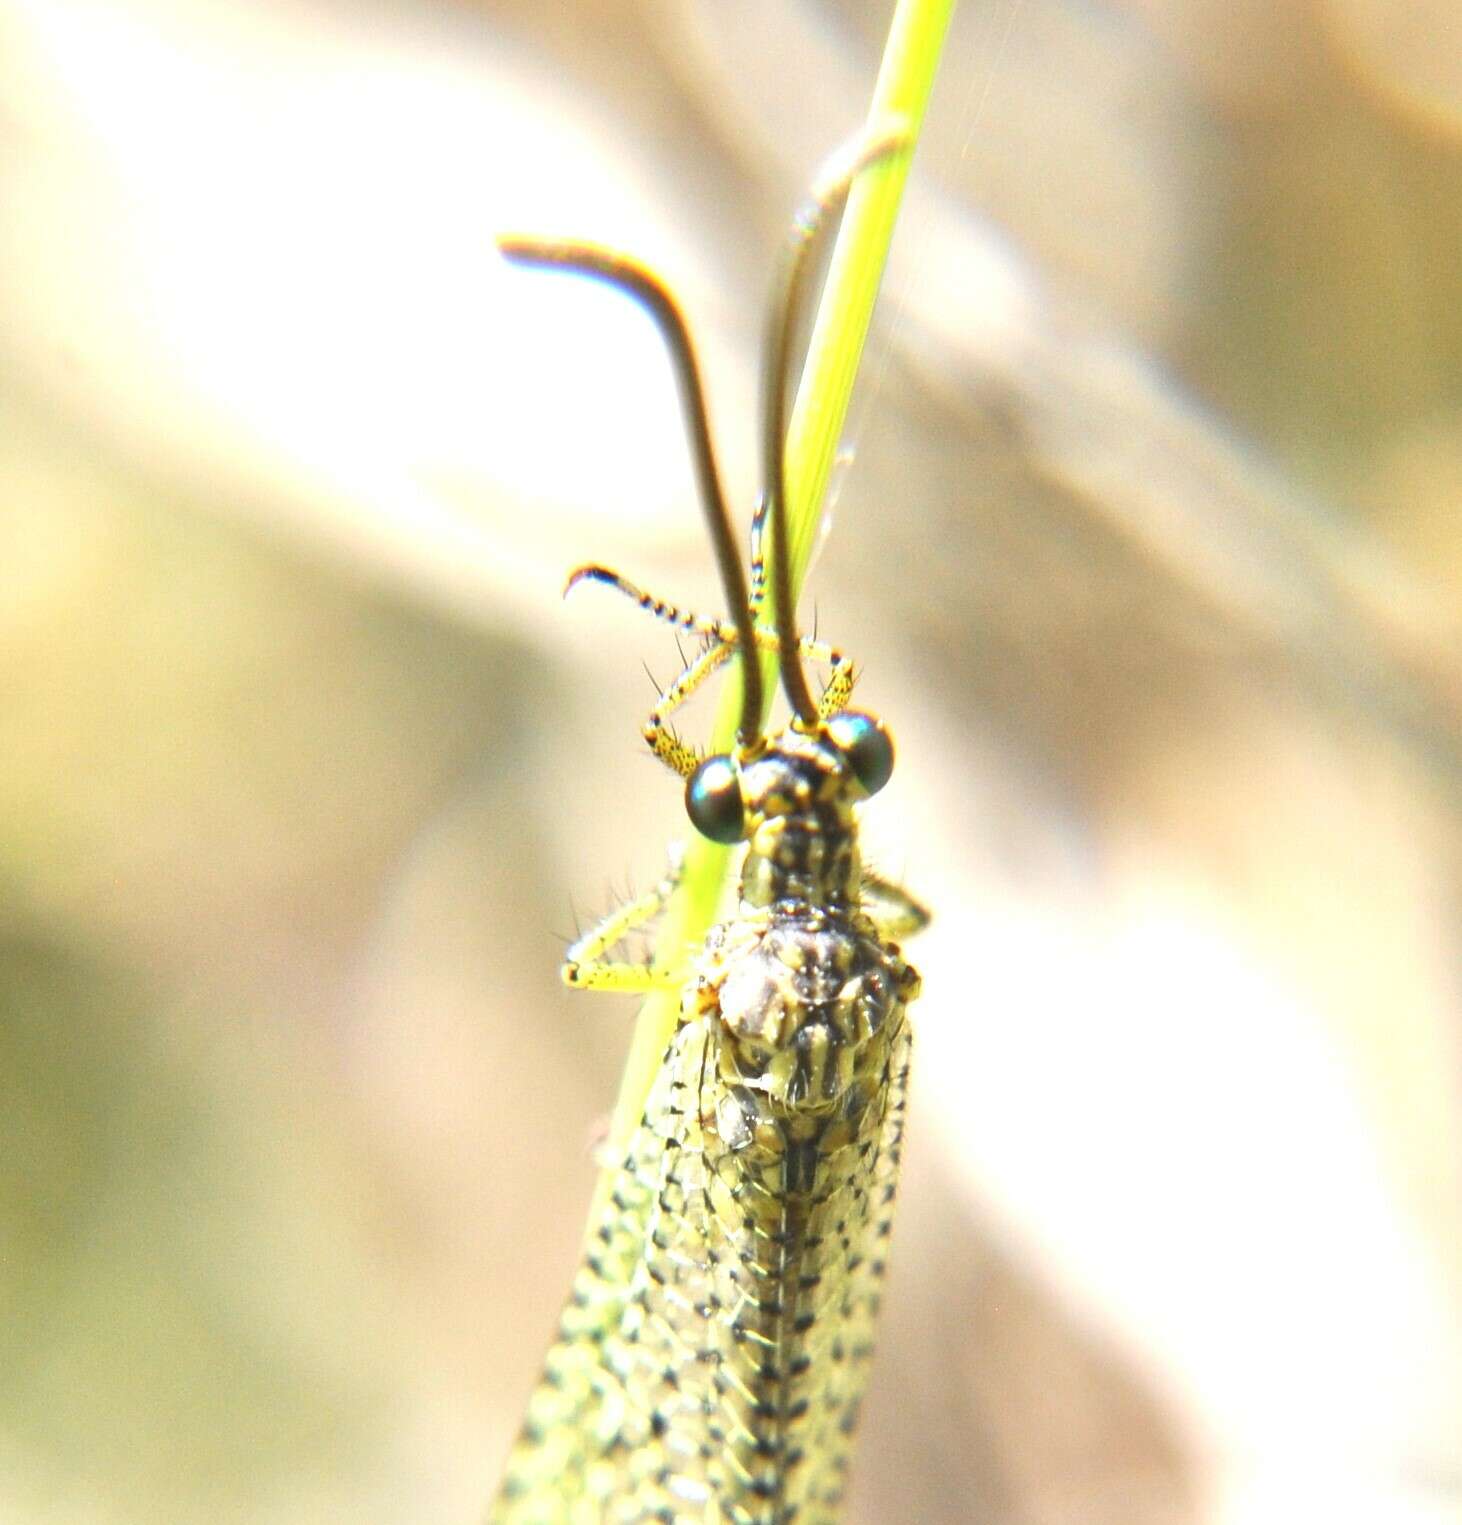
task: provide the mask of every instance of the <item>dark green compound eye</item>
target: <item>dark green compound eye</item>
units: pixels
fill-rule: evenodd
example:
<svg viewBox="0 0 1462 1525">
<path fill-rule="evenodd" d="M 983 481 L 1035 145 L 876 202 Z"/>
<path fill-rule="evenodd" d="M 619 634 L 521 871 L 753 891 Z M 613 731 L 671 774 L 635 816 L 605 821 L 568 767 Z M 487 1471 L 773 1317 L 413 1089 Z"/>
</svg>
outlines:
<svg viewBox="0 0 1462 1525">
<path fill-rule="evenodd" d="M 876 794 L 887 782 L 893 769 L 894 753 L 892 739 L 880 722 L 868 715 L 859 712 L 847 711 L 837 715 L 827 722 L 827 734 L 845 756 L 853 772 L 869 795 Z"/>
<path fill-rule="evenodd" d="M 693 825 L 702 835 L 715 842 L 730 845 L 742 840 L 745 830 L 745 813 L 737 772 L 729 756 L 717 754 L 703 760 L 686 783 L 686 807 Z"/>
</svg>

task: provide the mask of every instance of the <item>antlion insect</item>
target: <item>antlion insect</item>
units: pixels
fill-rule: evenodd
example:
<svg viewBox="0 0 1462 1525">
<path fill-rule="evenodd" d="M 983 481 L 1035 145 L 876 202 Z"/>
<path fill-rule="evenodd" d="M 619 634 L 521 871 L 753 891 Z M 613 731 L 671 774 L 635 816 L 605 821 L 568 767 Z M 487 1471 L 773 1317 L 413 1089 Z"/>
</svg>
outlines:
<svg viewBox="0 0 1462 1525">
<path fill-rule="evenodd" d="M 790 583 L 784 457 L 787 368 L 811 243 L 862 167 L 904 145 L 901 137 L 873 145 L 799 216 L 769 328 L 764 419 L 765 500 L 753 530 L 752 579 L 758 609 L 765 589 L 762 529 L 770 525 L 775 630 L 757 625 L 717 469 L 694 348 L 674 299 L 653 274 L 623 256 L 590 246 L 503 239 L 509 260 L 596 275 L 640 301 L 659 325 L 675 365 L 700 490 L 732 620 L 705 619 L 660 602 L 603 567 L 582 567 L 569 579 L 607 582 L 662 619 L 703 636 L 705 648 L 661 695 L 643 729 L 654 755 L 685 780 L 690 822 L 713 842 L 746 844 L 736 914 L 712 930 L 691 968 L 667 971 L 611 957 L 621 941 L 663 909 L 678 871 L 650 895 L 613 913 L 570 948 L 562 974 L 572 987 L 642 992 L 671 979 L 683 990 L 679 1021 L 588 1245 L 490 1518 L 492 1525 L 628 1525 L 632 1522 L 727 1522 L 736 1525 L 831 1525 L 837 1519 L 872 1346 L 898 1171 L 911 1039 L 904 1012 L 920 985 L 893 939 L 922 927 L 926 912 L 860 864 L 855 811 L 890 778 L 894 746 L 878 719 L 846 708 L 854 671 L 836 651 L 797 634 Z M 704 758 L 669 729 L 668 717 L 734 653 L 742 667 L 743 701 L 734 749 Z M 763 732 L 760 662 L 749 654 L 775 649 L 792 719 L 782 731 Z M 810 696 L 801 658 L 827 663 L 831 675 L 819 703 Z"/>
</svg>

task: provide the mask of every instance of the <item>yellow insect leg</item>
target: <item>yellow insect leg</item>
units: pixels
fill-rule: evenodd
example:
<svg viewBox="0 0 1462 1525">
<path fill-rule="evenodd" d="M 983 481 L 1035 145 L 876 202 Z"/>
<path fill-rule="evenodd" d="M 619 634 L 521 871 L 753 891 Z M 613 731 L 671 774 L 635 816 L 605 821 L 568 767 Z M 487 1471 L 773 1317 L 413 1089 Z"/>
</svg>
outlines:
<svg viewBox="0 0 1462 1525">
<path fill-rule="evenodd" d="M 604 957 L 637 928 L 647 923 L 662 911 L 679 878 L 678 864 L 652 891 L 625 905 L 616 908 L 570 946 L 560 973 L 565 984 L 572 988 L 634 993 L 641 993 L 660 988 L 678 988 L 684 981 L 684 971 L 657 967 L 644 963 L 612 960 Z"/>
<path fill-rule="evenodd" d="M 721 640 L 698 655 L 663 692 L 644 723 L 642 733 L 654 756 L 679 776 L 687 778 L 693 773 L 701 760 L 701 753 L 671 730 L 666 723 L 670 715 L 691 697 L 706 679 L 726 662 L 735 649 L 734 641 Z"/>
<path fill-rule="evenodd" d="M 927 926 L 931 918 L 930 911 L 902 888 L 865 869 L 862 880 L 860 900 L 863 912 L 870 917 L 881 936 L 891 940 L 911 936 Z"/>
<path fill-rule="evenodd" d="M 670 715 L 690 698 L 703 682 L 726 662 L 736 649 L 734 640 L 719 640 L 695 658 L 663 692 L 646 720 L 642 733 L 654 756 L 679 776 L 689 778 L 703 758 L 703 753 L 677 735 L 667 724 Z M 828 665 L 832 671 L 818 708 L 823 721 L 845 709 L 857 678 L 851 660 L 824 642 L 804 637 L 800 643 L 803 658 Z M 758 626 L 756 633 L 758 646 L 769 651 L 777 650 L 776 632 Z"/>
<path fill-rule="evenodd" d="M 800 642 L 800 652 L 804 659 L 822 663 L 830 667 L 830 673 L 817 707 L 819 720 L 824 722 L 845 709 L 855 686 L 856 674 L 852 661 L 827 643 L 804 636 Z"/>
</svg>

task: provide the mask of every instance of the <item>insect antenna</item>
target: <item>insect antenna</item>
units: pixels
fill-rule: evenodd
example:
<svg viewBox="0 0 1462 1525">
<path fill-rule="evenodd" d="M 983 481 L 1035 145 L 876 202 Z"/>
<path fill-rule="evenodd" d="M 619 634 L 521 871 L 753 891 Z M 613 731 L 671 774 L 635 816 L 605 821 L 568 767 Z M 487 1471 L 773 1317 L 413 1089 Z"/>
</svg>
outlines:
<svg viewBox="0 0 1462 1525">
<path fill-rule="evenodd" d="M 653 271 L 624 255 L 596 245 L 508 236 L 498 240 L 498 248 L 510 262 L 530 267 L 563 269 L 603 280 L 639 302 L 655 322 L 667 347 L 678 386 L 697 483 L 729 611 L 737 632 L 743 696 L 737 743 L 744 749 L 755 749 L 761 733 L 762 683 L 745 572 L 739 557 L 712 441 L 703 384 L 689 330 L 674 298 Z"/>
<path fill-rule="evenodd" d="M 818 723 L 818 707 L 812 698 L 800 660 L 800 644 L 793 604 L 789 550 L 786 461 L 787 403 L 791 349 L 803 303 L 811 253 L 824 229 L 845 204 L 854 181 L 864 168 L 910 146 L 909 135 L 901 129 L 855 146 L 851 164 L 840 154 L 830 174 L 819 184 L 795 216 L 792 235 L 785 250 L 766 332 L 763 389 L 763 464 L 772 542 L 772 579 L 782 687 L 799 724 L 810 728 Z"/>
</svg>

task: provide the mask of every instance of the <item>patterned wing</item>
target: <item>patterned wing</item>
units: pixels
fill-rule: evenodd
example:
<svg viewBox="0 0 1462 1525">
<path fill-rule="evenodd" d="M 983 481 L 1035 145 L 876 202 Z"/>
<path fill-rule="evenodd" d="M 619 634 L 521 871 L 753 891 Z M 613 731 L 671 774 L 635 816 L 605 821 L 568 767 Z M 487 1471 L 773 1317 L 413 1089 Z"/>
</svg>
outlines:
<svg viewBox="0 0 1462 1525">
<path fill-rule="evenodd" d="M 676 1497 L 668 1479 L 665 1415 L 678 1413 L 697 1386 L 693 1353 L 704 1343 L 705 1219 L 704 1169 L 695 1107 L 705 1047 L 704 1022 L 682 1024 L 666 1056 L 608 1201 L 590 1237 L 539 1383 L 530 1398 L 522 1431 L 510 1455 L 502 1487 L 489 1515 L 489 1525 L 599 1525 L 614 1522 L 709 1518 Z"/>
<path fill-rule="evenodd" d="M 799 1144 L 793 1119 L 760 1117 L 756 1131 L 770 1147 L 710 1151 L 715 1282 L 720 1334 L 714 1392 L 719 1445 L 711 1464 L 712 1487 L 725 1520 L 744 1525 L 833 1525 L 838 1520 L 861 1400 L 869 1374 L 899 1167 L 910 1051 L 910 1033 L 899 1009 L 864 1081 L 847 1094 L 862 1103 Z"/>
<path fill-rule="evenodd" d="M 669 1049 L 611 1197 L 590 1240 L 489 1525 L 835 1525 L 859 1407 L 868 1376 L 901 1148 L 911 1039 L 899 1003 L 833 1111 L 780 1106 L 759 1090 L 725 1078 L 720 1028 L 714 1015 L 684 1021 Z"/>
</svg>

